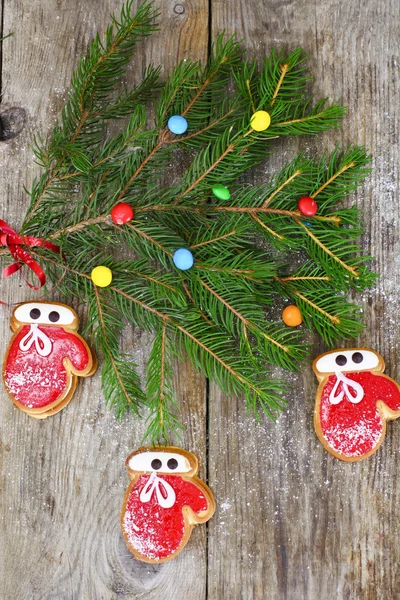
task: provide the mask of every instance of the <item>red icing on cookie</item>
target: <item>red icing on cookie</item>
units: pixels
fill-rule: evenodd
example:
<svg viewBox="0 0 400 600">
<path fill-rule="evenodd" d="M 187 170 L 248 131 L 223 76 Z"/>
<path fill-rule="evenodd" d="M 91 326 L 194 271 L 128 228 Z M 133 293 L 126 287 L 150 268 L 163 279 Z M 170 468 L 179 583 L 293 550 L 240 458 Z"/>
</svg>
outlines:
<svg viewBox="0 0 400 600">
<path fill-rule="evenodd" d="M 198 514 L 208 510 L 209 506 L 205 496 L 199 487 L 192 482 L 184 479 L 177 475 L 158 475 L 146 473 L 140 476 L 130 491 L 122 521 L 122 526 L 130 544 L 140 555 L 149 559 L 158 560 L 171 556 L 179 549 L 185 534 L 185 522 L 182 510 L 184 506 L 189 507 L 194 513 Z"/>
<path fill-rule="evenodd" d="M 91 358 L 85 345 L 81 339 L 76 333 L 67 331 L 61 327 L 41 325 L 37 328 L 51 341 L 51 351 L 46 357 L 39 354 L 35 343 L 25 344 L 30 347 L 25 351 L 21 349 L 21 343 L 30 331 L 30 325 L 24 325 L 14 338 L 10 347 L 4 369 L 4 377 L 7 390 L 17 401 L 29 408 L 40 408 L 51 404 L 67 394 L 70 388 L 73 375 L 67 372 L 63 364 L 65 357 L 70 360 L 75 371 L 83 371 L 87 368 Z M 39 347 L 44 347 L 39 338 Z"/>
<path fill-rule="evenodd" d="M 394 411 L 400 410 L 400 391 L 394 381 L 382 375 L 367 371 L 346 373 L 346 378 L 358 383 L 362 386 L 364 393 L 362 400 L 357 403 L 351 402 L 345 392 L 343 384 L 341 381 L 336 390 L 335 396 L 343 392 L 343 398 L 338 404 L 332 404 L 330 397 L 337 380 L 336 374 L 330 375 L 322 391 L 319 412 L 320 422 L 322 433 L 328 444 L 334 451 L 347 457 L 357 457 L 368 453 L 378 444 L 383 433 L 384 421 L 377 407 L 377 401 L 381 401 L 389 408 Z"/>
</svg>

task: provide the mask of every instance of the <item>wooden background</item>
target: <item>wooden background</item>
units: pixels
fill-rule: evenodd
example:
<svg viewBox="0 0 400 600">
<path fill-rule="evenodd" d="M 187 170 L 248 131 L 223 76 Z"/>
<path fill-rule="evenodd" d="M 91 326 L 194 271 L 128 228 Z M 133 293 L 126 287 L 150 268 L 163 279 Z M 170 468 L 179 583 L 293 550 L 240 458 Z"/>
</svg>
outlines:
<svg viewBox="0 0 400 600">
<path fill-rule="evenodd" d="M 359 600 L 400 598 L 400 581 L 397 567 L 400 557 L 400 508 L 398 498 L 400 423 L 389 424 L 386 441 L 375 456 L 358 464 L 343 464 L 324 452 L 313 431 L 312 417 L 316 383 L 308 364 L 296 379 L 289 410 L 275 426 L 267 422 L 261 426 L 246 418 L 242 400 L 225 397 L 185 365 L 176 372 L 176 388 L 186 416 L 185 446 L 201 456 L 201 473 L 215 492 L 218 509 L 210 524 L 196 528 L 186 549 L 175 561 L 154 567 L 136 562 L 126 549 L 119 530 L 119 511 L 128 480 L 123 460 L 140 442 L 144 427 L 130 418 L 119 425 L 103 404 L 99 375 L 83 383 L 67 410 L 44 422 L 37 422 L 15 409 L 3 390 L 0 399 L 0 600 L 206 600 Z M 151 61 L 162 64 L 165 72 L 183 57 L 206 59 L 210 41 L 223 29 L 242 37 L 250 53 L 261 56 L 273 46 L 292 48 L 301 44 L 310 54 L 315 96 L 328 95 L 350 107 L 342 130 L 316 138 L 281 142 L 274 157 L 254 176 L 258 182 L 303 148 L 315 153 L 352 142 L 365 144 L 374 157 L 374 173 L 354 199 L 366 216 L 365 251 L 375 255 L 374 267 L 382 275 L 376 289 L 358 300 L 364 304 L 367 327 L 359 342 L 376 349 L 386 358 L 388 374 L 400 380 L 400 326 L 398 322 L 400 274 L 399 209 L 399 59 L 400 25 L 398 0 L 177 0 L 159 0 L 162 30 L 140 47 L 132 72 Z M 3 32 L 15 34 L 3 42 L 1 69 L 2 112 L 13 106 L 27 110 L 27 123 L 21 135 L 0 144 L 0 216 L 18 229 L 28 202 L 23 186 L 29 187 L 36 170 L 30 145 L 34 132 L 47 133 L 63 105 L 64 91 L 77 58 L 97 30 L 104 30 L 109 12 L 120 8 L 120 0 L 1 0 Z M 149 348 L 149 337 L 127 327 L 124 344 L 143 365 Z M 28 289 L 16 278 L 0 284 L 1 299 L 10 302 L 30 299 Z M 0 311 L 0 351 L 2 356 L 9 340 L 9 308 Z"/>
</svg>

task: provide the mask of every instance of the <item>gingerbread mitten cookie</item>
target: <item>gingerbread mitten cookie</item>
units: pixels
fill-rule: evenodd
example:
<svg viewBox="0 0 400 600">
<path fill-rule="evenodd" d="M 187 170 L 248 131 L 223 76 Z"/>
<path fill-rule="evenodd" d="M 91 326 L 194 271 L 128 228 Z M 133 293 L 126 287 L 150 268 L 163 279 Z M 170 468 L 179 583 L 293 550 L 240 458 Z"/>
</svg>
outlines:
<svg viewBox="0 0 400 600">
<path fill-rule="evenodd" d="M 199 466 L 197 457 L 193 454 L 176 447 L 159 447 L 151 449 L 141 448 L 132 453 L 127 459 L 126 464 L 130 476 L 132 480 L 125 496 L 121 516 L 121 527 L 128 547 L 134 556 L 141 561 L 152 563 L 160 563 L 174 558 L 184 547 L 188 541 L 194 524 L 207 522 L 214 514 L 215 504 L 211 490 L 196 476 Z"/>
<path fill-rule="evenodd" d="M 386 421 L 400 418 L 400 385 L 383 373 L 385 366 L 383 358 L 373 350 L 363 349 L 345 349 L 328 352 L 316 358 L 313 364 L 313 369 L 319 381 L 314 414 L 315 430 L 321 442 L 329 453 L 343 461 L 356 461 L 368 457 L 376 451 L 384 439 L 386 431 Z"/>
<path fill-rule="evenodd" d="M 45 302 L 28 302 L 19 305 L 14 309 L 11 320 L 11 328 L 14 334 L 10 342 L 3 364 L 3 379 L 7 390 L 14 403 L 18 408 L 36 418 L 44 418 L 54 414 L 63 408 L 71 399 L 77 385 L 78 377 L 87 377 L 93 374 L 96 369 L 96 362 L 86 342 L 76 331 L 79 325 L 79 320 L 75 311 L 64 304 Z"/>
</svg>

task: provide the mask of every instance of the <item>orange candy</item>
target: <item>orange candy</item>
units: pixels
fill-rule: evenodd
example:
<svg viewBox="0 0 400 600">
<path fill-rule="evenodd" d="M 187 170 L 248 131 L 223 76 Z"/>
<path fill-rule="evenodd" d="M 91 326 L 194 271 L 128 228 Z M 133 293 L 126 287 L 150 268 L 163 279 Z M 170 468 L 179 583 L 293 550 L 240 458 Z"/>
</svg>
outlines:
<svg viewBox="0 0 400 600">
<path fill-rule="evenodd" d="M 302 322 L 302 316 L 300 311 L 298 307 L 294 305 L 289 305 L 283 310 L 282 315 L 282 319 L 284 323 L 288 326 L 293 327 L 299 326 Z"/>
</svg>

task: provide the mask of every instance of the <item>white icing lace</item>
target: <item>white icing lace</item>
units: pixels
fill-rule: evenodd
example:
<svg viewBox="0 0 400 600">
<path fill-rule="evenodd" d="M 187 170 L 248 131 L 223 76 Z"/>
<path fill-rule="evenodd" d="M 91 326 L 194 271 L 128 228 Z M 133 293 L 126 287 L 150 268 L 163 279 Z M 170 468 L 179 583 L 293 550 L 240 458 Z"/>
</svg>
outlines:
<svg viewBox="0 0 400 600">
<path fill-rule="evenodd" d="M 340 403 L 345 396 L 351 403 L 355 404 L 359 403 L 364 397 L 364 391 L 363 387 L 359 383 L 352 380 L 346 377 L 342 372 L 339 371 L 335 373 L 336 377 L 336 381 L 334 386 L 330 394 L 329 399 L 330 403 L 335 405 Z M 341 383 L 343 388 L 339 393 L 337 393 L 340 386 Z M 351 393 L 350 389 L 354 390 L 355 394 Z"/>
<path fill-rule="evenodd" d="M 155 492 L 157 500 L 161 507 L 166 508 L 170 508 L 175 504 L 176 496 L 175 492 L 171 485 L 166 481 L 160 478 L 153 472 L 140 494 L 140 499 L 142 503 L 146 503 L 150 501 L 154 491 Z M 164 491 L 164 496 L 161 490 L 162 487 Z"/>
<path fill-rule="evenodd" d="M 26 335 L 21 339 L 19 346 L 22 352 L 26 352 L 30 349 L 33 344 L 35 344 L 35 348 L 37 352 L 40 356 L 46 357 L 51 353 L 52 349 L 52 343 L 50 339 L 43 331 L 39 329 L 37 324 L 31 324 L 30 329 Z"/>
</svg>

